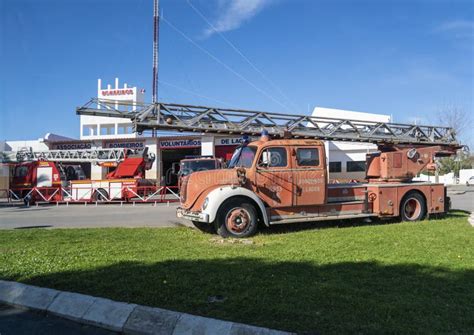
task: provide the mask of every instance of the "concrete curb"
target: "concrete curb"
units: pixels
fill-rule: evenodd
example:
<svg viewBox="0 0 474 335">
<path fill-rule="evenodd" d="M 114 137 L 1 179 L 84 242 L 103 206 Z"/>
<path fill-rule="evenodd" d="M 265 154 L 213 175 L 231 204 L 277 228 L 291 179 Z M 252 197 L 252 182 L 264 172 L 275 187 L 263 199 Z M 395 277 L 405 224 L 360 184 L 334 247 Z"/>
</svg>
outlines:
<svg viewBox="0 0 474 335">
<path fill-rule="evenodd" d="M 22 284 L 15 282 L 0 280 L 0 302 L 16 306 L 42 311 L 81 323 L 92 325 L 126 334 L 138 334 L 142 335 L 153 334 L 182 335 L 186 334 L 199 335 L 203 334 L 230 335 L 282 335 L 291 333 L 210 318 L 203 317 L 156 308 L 120 302 L 102 298 Z"/>
<path fill-rule="evenodd" d="M 468 217 L 468 221 L 473 228 L 474 226 L 474 212 L 471 212 L 470 216 Z"/>
</svg>

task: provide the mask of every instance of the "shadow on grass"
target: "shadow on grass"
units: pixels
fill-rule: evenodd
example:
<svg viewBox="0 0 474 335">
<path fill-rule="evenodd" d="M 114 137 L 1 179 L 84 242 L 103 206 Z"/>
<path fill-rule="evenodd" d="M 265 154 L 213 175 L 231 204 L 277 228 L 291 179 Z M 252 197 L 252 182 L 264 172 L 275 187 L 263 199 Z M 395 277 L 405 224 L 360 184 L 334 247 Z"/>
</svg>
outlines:
<svg viewBox="0 0 474 335">
<path fill-rule="evenodd" d="M 253 258 L 234 258 L 230 259 L 196 260 L 172 260 L 156 263 L 123 262 L 90 270 L 55 273 L 33 277 L 22 281 L 30 284 L 106 297 L 116 300 L 166 308 L 190 313 L 286 330 L 313 333 L 469 333 L 474 332 L 474 270 L 455 271 L 412 264 L 387 266 L 374 262 L 349 262 L 327 265 L 322 265 L 300 262 L 269 263 Z M 6 280 L 17 280 L 14 275 Z"/>
<path fill-rule="evenodd" d="M 13 229 L 19 230 L 26 229 L 32 229 L 47 228 L 54 227 L 51 225 L 37 225 L 33 226 L 28 226 L 14 227 Z"/>
<path fill-rule="evenodd" d="M 274 234 L 296 232 L 300 231 L 316 229 L 341 228 L 371 226 L 377 226 L 402 223 L 399 218 L 388 218 L 382 219 L 375 217 L 368 220 L 360 219 L 331 220 L 327 221 L 319 221 L 295 223 L 288 224 L 274 225 L 267 227 L 262 224 L 259 228 L 259 232 L 262 234 Z M 454 210 L 442 215 L 435 215 L 430 218 L 434 220 L 439 219 L 445 219 L 465 217 L 471 213 L 461 210 Z"/>
<path fill-rule="evenodd" d="M 259 228 L 259 232 L 262 234 L 273 234 L 295 232 L 307 230 L 318 229 L 339 228 L 358 227 L 367 226 L 384 225 L 391 224 L 399 222 L 398 220 L 390 219 L 381 220 L 376 218 L 372 218 L 371 220 L 357 219 L 336 220 L 320 221 L 306 222 L 283 224 L 277 224 L 267 227 L 262 224 Z"/>
</svg>

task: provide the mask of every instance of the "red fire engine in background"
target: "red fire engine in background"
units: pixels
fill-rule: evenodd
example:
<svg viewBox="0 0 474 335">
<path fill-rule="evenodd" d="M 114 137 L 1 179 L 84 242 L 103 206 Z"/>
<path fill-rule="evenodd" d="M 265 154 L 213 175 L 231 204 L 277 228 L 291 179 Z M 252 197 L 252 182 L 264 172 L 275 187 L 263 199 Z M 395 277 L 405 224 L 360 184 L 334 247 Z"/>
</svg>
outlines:
<svg viewBox="0 0 474 335">
<path fill-rule="evenodd" d="M 100 201 L 116 199 L 127 200 L 139 194 L 138 186 L 154 186 L 155 182 L 145 179 L 145 171 L 151 168 L 156 157 L 145 148 L 140 150 L 122 149 L 101 149 L 67 150 L 35 151 L 26 149 L 15 152 L 3 152 L 0 158 L 1 163 L 13 165 L 13 174 L 9 189 L 15 199 L 23 199 L 28 196 L 31 202 L 40 201 L 62 201 L 66 200 L 83 201 Z M 97 164 L 106 167 L 116 167 L 102 180 L 87 179 L 79 163 L 88 163 Z"/>
</svg>

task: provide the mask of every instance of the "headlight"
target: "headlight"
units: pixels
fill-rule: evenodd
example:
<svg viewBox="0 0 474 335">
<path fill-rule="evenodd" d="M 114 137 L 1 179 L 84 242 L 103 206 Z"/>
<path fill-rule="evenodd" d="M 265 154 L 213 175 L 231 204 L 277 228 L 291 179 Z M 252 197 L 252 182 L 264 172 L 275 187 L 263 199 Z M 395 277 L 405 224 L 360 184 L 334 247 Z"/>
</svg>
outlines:
<svg viewBox="0 0 474 335">
<path fill-rule="evenodd" d="M 207 207 L 209 202 L 209 198 L 207 197 L 206 197 L 203 203 L 202 208 L 204 211 Z"/>
</svg>

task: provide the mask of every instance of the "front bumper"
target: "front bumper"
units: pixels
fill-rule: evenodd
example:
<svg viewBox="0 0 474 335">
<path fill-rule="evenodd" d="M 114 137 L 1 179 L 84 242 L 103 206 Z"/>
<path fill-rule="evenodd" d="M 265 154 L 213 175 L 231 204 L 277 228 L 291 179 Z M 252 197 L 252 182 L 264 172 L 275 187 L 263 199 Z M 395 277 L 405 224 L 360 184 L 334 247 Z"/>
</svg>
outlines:
<svg viewBox="0 0 474 335">
<path fill-rule="evenodd" d="M 209 214 L 204 213 L 200 212 L 193 212 L 179 207 L 177 208 L 177 212 L 176 214 L 178 218 L 182 218 L 193 221 L 203 222 L 205 223 L 209 223 Z"/>
</svg>

